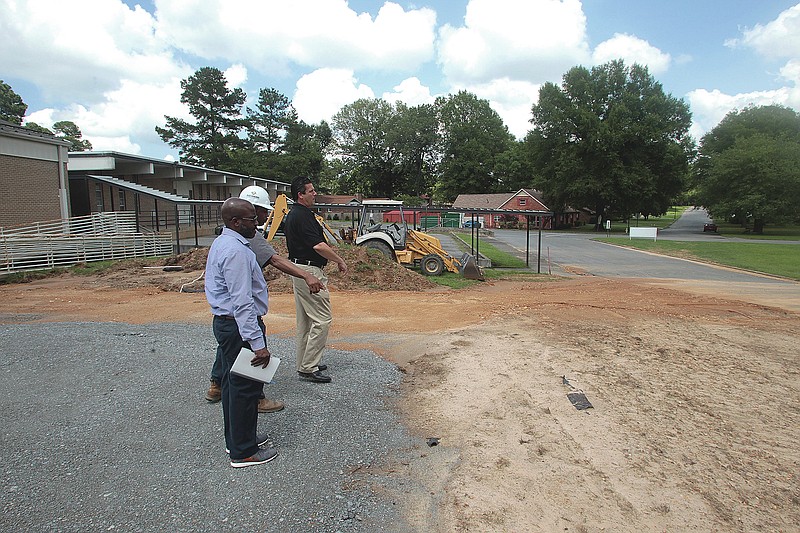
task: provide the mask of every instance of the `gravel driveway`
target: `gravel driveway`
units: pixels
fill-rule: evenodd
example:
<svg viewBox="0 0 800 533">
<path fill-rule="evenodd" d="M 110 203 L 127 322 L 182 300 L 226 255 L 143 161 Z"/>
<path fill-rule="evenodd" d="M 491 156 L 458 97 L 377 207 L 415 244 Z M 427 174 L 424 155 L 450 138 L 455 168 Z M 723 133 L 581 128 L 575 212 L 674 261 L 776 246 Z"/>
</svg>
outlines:
<svg viewBox="0 0 800 533">
<path fill-rule="evenodd" d="M 294 340 L 270 337 L 270 350 L 284 359 L 275 384 L 266 387 L 267 397 L 286 401 L 284 412 L 259 415 L 259 431 L 268 431 L 280 456 L 269 464 L 243 469 L 231 469 L 223 447 L 221 406 L 202 400 L 216 346 L 209 326 L 177 324 L 135 325 L 112 323 L 27 323 L 0 326 L 0 342 L 3 347 L 3 370 L 0 385 L 4 422 L 2 442 L 3 531 L 320 531 L 324 532 L 409 531 L 390 493 L 399 480 L 384 475 L 382 466 L 400 459 L 426 443 L 408 437 L 392 408 L 402 373 L 370 351 L 326 351 L 325 360 L 335 381 L 329 385 L 299 382 L 294 371 Z M 376 483 L 381 485 L 381 497 L 370 489 Z"/>
</svg>

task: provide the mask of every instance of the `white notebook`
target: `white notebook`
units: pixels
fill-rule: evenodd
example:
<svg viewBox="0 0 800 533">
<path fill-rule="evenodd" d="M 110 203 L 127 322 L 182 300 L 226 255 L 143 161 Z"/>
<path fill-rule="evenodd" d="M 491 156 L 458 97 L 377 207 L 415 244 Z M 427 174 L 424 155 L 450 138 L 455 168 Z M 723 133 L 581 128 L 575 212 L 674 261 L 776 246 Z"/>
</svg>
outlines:
<svg viewBox="0 0 800 533">
<path fill-rule="evenodd" d="M 252 366 L 251 361 L 254 356 L 253 352 L 246 348 L 242 348 L 236 360 L 231 368 L 231 373 L 254 380 L 269 384 L 273 379 L 275 373 L 280 363 L 280 359 L 274 355 L 271 355 L 270 360 L 266 368 L 260 366 Z"/>
</svg>

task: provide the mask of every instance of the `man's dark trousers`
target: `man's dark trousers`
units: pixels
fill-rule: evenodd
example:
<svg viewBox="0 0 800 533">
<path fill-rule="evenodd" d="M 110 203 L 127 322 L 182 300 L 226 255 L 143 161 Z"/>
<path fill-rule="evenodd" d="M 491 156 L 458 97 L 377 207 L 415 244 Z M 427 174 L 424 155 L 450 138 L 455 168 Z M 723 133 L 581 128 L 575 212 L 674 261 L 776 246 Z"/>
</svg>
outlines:
<svg viewBox="0 0 800 533">
<path fill-rule="evenodd" d="M 258 452 L 258 444 L 256 440 L 256 434 L 258 417 L 257 404 L 262 392 L 262 383 L 232 374 L 230 370 L 241 349 L 250 345 L 241 338 L 236 321 L 231 319 L 215 316 L 213 320 L 213 332 L 221 351 L 222 373 L 220 385 L 222 390 L 222 402 L 226 443 L 231 459 L 241 459 L 249 457 Z M 258 322 L 262 332 L 266 330 L 260 316 Z"/>
</svg>

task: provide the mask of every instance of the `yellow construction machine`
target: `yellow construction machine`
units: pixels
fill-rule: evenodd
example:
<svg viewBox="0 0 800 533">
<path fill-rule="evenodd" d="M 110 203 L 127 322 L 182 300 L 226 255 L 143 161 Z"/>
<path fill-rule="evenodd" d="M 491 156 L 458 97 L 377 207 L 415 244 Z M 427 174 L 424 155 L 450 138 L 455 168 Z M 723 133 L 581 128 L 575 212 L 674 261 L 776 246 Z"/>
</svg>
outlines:
<svg viewBox="0 0 800 533">
<path fill-rule="evenodd" d="M 265 224 L 266 232 L 265 236 L 267 241 L 271 241 L 279 231 L 282 231 L 281 227 L 284 219 L 289 212 L 288 199 L 285 194 L 279 194 L 275 201 Z M 329 245 L 337 245 L 341 241 L 340 237 L 336 235 L 321 216 L 315 214 L 316 219 L 323 229 L 323 233 Z"/>
<path fill-rule="evenodd" d="M 402 202 L 387 200 L 364 200 L 361 205 L 359 223 L 355 232 L 343 231 L 338 235 L 329 227 L 322 217 L 315 215 L 322 228 L 328 243 L 334 245 L 343 241 L 379 251 L 387 257 L 407 267 L 419 266 L 421 272 L 425 275 L 441 275 L 445 270 L 461 274 L 468 279 L 484 280 L 483 273 L 472 254 L 464 253 L 459 260 L 451 256 L 443 249 L 439 239 L 428 234 L 408 228 L 403 210 Z M 267 240 L 273 239 L 289 209 L 286 195 L 279 195 L 275 201 L 274 208 L 267 222 Z M 399 210 L 399 222 L 374 224 L 371 217 L 377 212 L 381 213 L 386 210 Z"/>
</svg>

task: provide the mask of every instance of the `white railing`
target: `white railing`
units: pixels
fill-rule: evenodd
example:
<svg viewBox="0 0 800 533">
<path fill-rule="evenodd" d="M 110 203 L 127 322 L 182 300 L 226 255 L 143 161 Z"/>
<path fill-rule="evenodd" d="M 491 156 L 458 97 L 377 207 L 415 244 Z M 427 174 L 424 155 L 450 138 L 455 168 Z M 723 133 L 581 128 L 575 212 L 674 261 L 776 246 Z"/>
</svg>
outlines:
<svg viewBox="0 0 800 533">
<path fill-rule="evenodd" d="M 63 220 L 42 222 L 26 226 L 0 228 L 0 274 L 25 271 L 50 269 L 97 261 L 115 260 L 132 258 L 171 255 L 173 251 L 172 236 L 168 233 L 136 233 L 135 213 L 129 212 L 103 213 Z"/>
<path fill-rule="evenodd" d="M 135 213 L 130 211 L 123 211 L 119 212 L 104 212 L 78 217 L 39 222 L 33 224 L 5 227 L 0 227 L 0 237 L 28 235 L 55 235 L 78 234 L 127 234 L 136 233 L 136 222 Z"/>
</svg>

